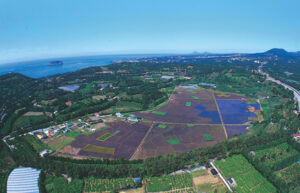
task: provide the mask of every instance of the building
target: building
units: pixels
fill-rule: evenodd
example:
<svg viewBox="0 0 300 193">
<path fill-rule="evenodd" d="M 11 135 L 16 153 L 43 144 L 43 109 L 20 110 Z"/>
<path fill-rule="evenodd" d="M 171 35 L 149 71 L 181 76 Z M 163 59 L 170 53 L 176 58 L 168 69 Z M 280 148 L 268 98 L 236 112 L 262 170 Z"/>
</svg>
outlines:
<svg viewBox="0 0 300 193">
<path fill-rule="evenodd" d="M 212 176 L 213 175 L 217 175 L 218 173 L 215 169 L 211 169 Z"/>
<path fill-rule="evenodd" d="M 165 76 L 161 76 L 161 79 L 170 80 L 170 79 L 174 79 L 174 76 L 169 76 L 163 75 Z"/>
<path fill-rule="evenodd" d="M 292 136 L 294 140 L 300 142 L 300 133 L 296 133 L 298 134 L 293 134 Z"/>
<path fill-rule="evenodd" d="M 117 117 L 121 118 L 125 117 L 119 112 L 117 112 L 116 115 Z"/>
<path fill-rule="evenodd" d="M 46 149 L 44 150 L 41 152 L 40 151 L 40 156 L 43 157 L 48 156 L 50 152 L 50 151 Z"/>
<path fill-rule="evenodd" d="M 140 121 L 136 118 L 134 117 L 130 117 L 129 116 L 128 121 L 133 122 L 138 122 Z"/>
<path fill-rule="evenodd" d="M 40 170 L 35 169 L 33 168 L 27 167 L 25 168 L 17 168 L 12 171 L 9 176 L 7 182 L 7 193 L 39 193 L 38 178 L 39 180 Z"/>
<path fill-rule="evenodd" d="M 236 186 L 236 180 L 235 182 L 234 178 L 229 178 L 228 181 L 229 185 L 233 187 Z"/>
</svg>

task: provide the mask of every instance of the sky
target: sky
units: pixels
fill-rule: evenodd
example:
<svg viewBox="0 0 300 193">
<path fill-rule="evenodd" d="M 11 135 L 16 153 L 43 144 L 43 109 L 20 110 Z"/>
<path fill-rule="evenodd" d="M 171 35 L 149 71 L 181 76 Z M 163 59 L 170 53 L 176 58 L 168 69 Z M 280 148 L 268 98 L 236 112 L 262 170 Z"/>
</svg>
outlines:
<svg viewBox="0 0 300 193">
<path fill-rule="evenodd" d="M 300 51 L 300 0 L 294 0 L 168 0 L 0 0 L 0 63 L 34 59 L 71 56 L 106 54 L 175 53 L 188 53 L 193 51 L 226 53 L 231 52 L 260 52 L 272 48 L 283 48 L 289 51 Z"/>
</svg>

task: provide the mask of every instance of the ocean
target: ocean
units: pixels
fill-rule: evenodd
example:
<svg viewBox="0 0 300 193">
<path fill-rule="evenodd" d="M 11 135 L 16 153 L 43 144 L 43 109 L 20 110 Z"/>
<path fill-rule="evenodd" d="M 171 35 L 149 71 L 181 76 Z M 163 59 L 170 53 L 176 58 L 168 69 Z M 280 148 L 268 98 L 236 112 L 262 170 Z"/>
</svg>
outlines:
<svg viewBox="0 0 300 193">
<path fill-rule="evenodd" d="M 152 55 L 113 55 L 91 56 L 75 57 L 63 58 L 47 59 L 31 61 L 20 62 L 0 65 L 0 76 L 9 73 L 20 73 L 33 78 L 41 78 L 53 75 L 66 73 L 67 72 L 72 72 L 81 69 L 93 66 L 100 66 L 107 65 L 112 63 L 112 61 L 128 59 L 134 59 L 144 57 L 158 56 L 156 55 Z M 52 61 L 57 61 L 55 60 L 63 61 L 64 64 L 61 66 L 48 66 L 48 63 Z"/>
</svg>

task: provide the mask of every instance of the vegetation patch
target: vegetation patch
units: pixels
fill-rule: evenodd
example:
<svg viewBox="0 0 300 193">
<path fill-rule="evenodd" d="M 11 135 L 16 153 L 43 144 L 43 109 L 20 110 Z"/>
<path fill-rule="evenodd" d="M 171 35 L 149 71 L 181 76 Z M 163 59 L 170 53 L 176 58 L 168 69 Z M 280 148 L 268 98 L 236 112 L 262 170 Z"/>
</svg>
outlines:
<svg viewBox="0 0 300 193">
<path fill-rule="evenodd" d="M 23 138 L 33 147 L 36 152 L 40 152 L 44 150 L 45 149 L 50 149 L 48 145 L 43 143 L 38 139 L 35 137 L 31 135 L 28 135 Z"/>
<path fill-rule="evenodd" d="M 189 127 L 193 127 L 195 125 L 191 123 L 188 123 L 187 126 Z"/>
<path fill-rule="evenodd" d="M 234 178 L 237 184 L 236 191 L 240 193 L 257 192 L 264 192 L 273 193 L 277 192 L 275 187 L 264 177 L 247 161 L 245 157 L 240 154 L 239 155 L 235 155 L 231 157 L 226 158 L 226 161 L 224 162 L 220 160 L 216 160 L 215 164 L 220 170 L 227 180 L 229 178 Z"/>
<path fill-rule="evenodd" d="M 92 152 L 99 153 L 109 154 L 113 155 L 115 151 L 115 148 L 106 147 L 102 146 L 98 146 L 89 144 L 87 145 L 83 148 L 83 150 Z"/>
<path fill-rule="evenodd" d="M 282 180 L 287 184 L 289 184 L 289 190 L 291 193 L 293 189 L 295 189 L 300 186 L 300 164 L 298 163 L 296 163 L 284 169 L 277 172 L 276 171 L 276 176 L 281 180 Z M 294 186 L 291 186 L 292 185 Z"/>
<path fill-rule="evenodd" d="M 65 135 L 65 136 L 73 138 L 75 138 L 82 133 L 79 131 L 72 131 L 68 133 Z"/>
<path fill-rule="evenodd" d="M 185 103 L 185 106 L 190 107 L 192 104 L 193 103 L 189 101 Z"/>
<path fill-rule="evenodd" d="M 167 138 L 167 142 L 172 145 L 176 145 L 181 143 L 180 142 L 178 138 L 176 137 L 172 137 L 174 138 Z"/>
<path fill-rule="evenodd" d="M 207 141 L 213 141 L 214 139 L 212 135 L 210 134 L 204 134 L 202 135 L 206 142 Z"/>
<path fill-rule="evenodd" d="M 119 130 L 118 130 L 113 133 L 106 133 L 96 139 L 99 141 L 105 141 L 111 137 L 119 133 L 121 131 Z"/>
<path fill-rule="evenodd" d="M 79 179 L 74 179 L 70 182 L 69 182 L 63 177 L 59 177 L 48 175 L 46 175 L 45 180 L 43 185 L 44 185 L 47 192 L 48 193 L 60 193 L 64 192 L 73 193 L 78 193 L 80 189 L 81 191 L 83 186 L 83 181 Z"/>
<path fill-rule="evenodd" d="M 200 98 L 196 96 L 192 96 L 192 99 L 200 99 Z"/>
<path fill-rule="evenodd" d="M 105 179 L 101 179 L 89 178 L 84 181 L 84 191 L 85 193 L 104 192 L 116 192 L 119 190 L 133 188 L 137 187 L 138 185 L 135 183 L 133 178 L 123 178 Z"/>
<path fill-rule="evenodd" d="M 162 128 L 163 129 L 167 127 L 167 126 L 163 124 L 159 124 L 158 127 L 158 128 Z"/>
<path fill-rule="evenodd" d="M 59 137 L 54 139 L 51 139 L 48 143 L 48 144 L 51 148 L 52 149 L 56 151 L 58 151 L 66 146 L 70 144 L 74 141 L 74 138 L 73 138 L 62 136 Z"/>
<path fill-rule="evenodd" d="M 145 178 L 144 180 L 144 184 L 146 187 L 146 191 L 149 192 L 155 192 L 166 191 L 188 188 L 192 188 L 193 186 L 193 184 L 191 176 L 189 173 L 183 173 L 185 174 L 175 175 L 171 175 L 159 177 L 155 177 Z"/>
<path fill-rule="evenodd" d="M 162 115 L 166 115 L 167 113 L 166 112 L 156 111 L 152 111 L 153 114 Z"/>
<path fill-rule="evenodd" d="M 263 168 L 267 169 L 271 171 L 272 171 L 283 168 L 290 164 L 295 162 L 299 159 L 300 155 L 299 152 L 289 145 L 290 144 L 285 143 L 281 143 L 281 144 L 275 146 L 260 150 L 256 151 L 254 156 L 249 156 L 250 160 L 254 162 L 259 162 L 259 164 L 263 166 Z"/>
</svg>

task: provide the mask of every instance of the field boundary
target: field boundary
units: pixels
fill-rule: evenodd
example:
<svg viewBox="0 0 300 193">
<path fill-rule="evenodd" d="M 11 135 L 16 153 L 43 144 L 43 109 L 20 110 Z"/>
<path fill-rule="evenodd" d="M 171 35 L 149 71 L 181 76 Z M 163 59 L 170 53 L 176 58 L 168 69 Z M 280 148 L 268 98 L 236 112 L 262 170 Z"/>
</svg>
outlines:
<svg viewBox="0 0 300 193">
<path fill-rule="evenodd" d="M 228 136 L 225 126 L 222 115 L 221 114 L 220 110 L 215 97 L 214 93 L 212 91 L 212 95 L 217 108 L 217 110 L 219 114 L 219 115 L 222 125 L 225 135 L 226 139 L 228 139 Z"/>
<path fill-rule="evenodd" d="M 135 158 L 137 154 L 140 150 L 145 141 L 145 140 L 151 132 L 153 128 L 156 123 L 154 122 L 152 122 L 152 124 L 148 130 L 144 137 L 137 148 L 133 154 L 130 158 L 129 160 L 131 160 L 135 159 Z"/>
</svg>

